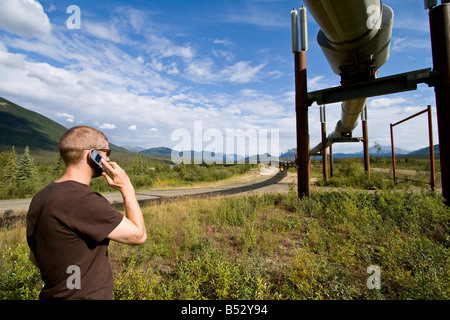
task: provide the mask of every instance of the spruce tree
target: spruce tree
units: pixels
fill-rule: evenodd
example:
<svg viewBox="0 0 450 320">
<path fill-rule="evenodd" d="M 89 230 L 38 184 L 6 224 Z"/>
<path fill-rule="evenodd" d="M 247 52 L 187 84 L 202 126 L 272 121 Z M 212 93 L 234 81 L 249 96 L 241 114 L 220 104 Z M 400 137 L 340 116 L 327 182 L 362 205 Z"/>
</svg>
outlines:
<svg viewBox="0 0 450 320">
<path fill-rule="evenodd" d="M 37 172 L 33 159 L 30 154 L 28 145 L 26 147 L 24 153 L 19 163 L 17 168 L 16 177 L 19 182 L 28 182 L 35 181 L 37 178 Z"/>
<path fill-rule="evenodd" d="M 136 175 L 142 175 L 146 173 L 145 166 L 142 159 L 141 154 L 137 153 L 136 153 L 132 169 L 133 174 Z"/>
<path fill-rule="evenodd" d="M 6 184 L 10 184 L 14 181 L 16 177 L 17 165 L 17 154 L 15 150 L 14 146 L 13 146 L 11 151 L 3 152 L 0 155 L 0 163 L 1 177 L 2 181 L 6 183 Z"/>
<path fill-rule="evenodd" d="M 64 163 L 61 156 L 59 155 L 58 154 L 58 158 L 53 168 L 53 173 L 54 175 L 59 177 L 60 176 L 64 173 L 65 167 Z"/>
</svg>

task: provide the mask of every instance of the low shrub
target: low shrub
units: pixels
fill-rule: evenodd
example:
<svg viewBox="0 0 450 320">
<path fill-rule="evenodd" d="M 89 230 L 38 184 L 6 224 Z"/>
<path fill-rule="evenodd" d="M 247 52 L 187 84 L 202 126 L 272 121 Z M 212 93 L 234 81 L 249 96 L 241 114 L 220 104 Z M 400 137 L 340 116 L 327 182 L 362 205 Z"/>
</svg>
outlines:
<svg viewBox="0 0 450 320">
<path fill-rule="evenodd" d="M 380 191 L 333 191 L 315 192 L 307 199 L 298 199 L 296 193 L 292 191 L 285 194 L 266 194 L 213 199 L 193 199 L 174 201 L 143 208 L 149 240 L 143 245 L 134 247 L 111 242 L 109 253 L 115 284 L 114 299 L 450 299 L 450 209 L 444 205 L 442 196 L 435 193 L 392 190 Z M 1 267 L 0 293 L 2 299 L 36 299 L 42 285 L 38 271 L 28 260 L 28 249 L 25 239 L 24 223 L 0 229 Z M 375 265 L 380 272 L 380 289 L 368 288 L 367 281 Z"/>
</svg>

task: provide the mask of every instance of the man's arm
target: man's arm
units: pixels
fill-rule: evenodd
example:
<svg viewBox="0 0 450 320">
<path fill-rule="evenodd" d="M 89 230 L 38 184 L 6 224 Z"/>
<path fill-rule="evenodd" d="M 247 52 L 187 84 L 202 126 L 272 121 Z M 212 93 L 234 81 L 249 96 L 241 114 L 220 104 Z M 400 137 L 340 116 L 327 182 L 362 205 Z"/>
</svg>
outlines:
<svg viewBox="0 0 450 320">
<path fill-rule="evenodd" d="M 113 162 L 108 163 L 102 158 L 102 162 L 111 173 L 111 177 L 105 173 L 103 174 L 109 185 L 119 190 L 122 194 L 124 200 L 126 216 L 122 220 L 118 226 L 107 236 L 107 238 L 121 243 L 138 245 L 139 244 L 143 244 L 146 240 L 146 231 L 143 217 L 141 209 L 138 203 L 134 192 L 134 188 L 129 178 L 125 172 L 117 163 Z"/>
</svg>

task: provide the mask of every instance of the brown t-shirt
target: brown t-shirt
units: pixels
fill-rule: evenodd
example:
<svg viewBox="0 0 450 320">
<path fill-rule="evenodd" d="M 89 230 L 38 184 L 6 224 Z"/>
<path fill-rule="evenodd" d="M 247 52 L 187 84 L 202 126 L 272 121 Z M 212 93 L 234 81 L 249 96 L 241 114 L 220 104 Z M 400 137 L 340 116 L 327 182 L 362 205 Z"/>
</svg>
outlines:
<svg viewBox="0 0 450 320">
<path fill-rule="evenodd" d="M 112 271 L 108 259 L 107 247 L 109 243 L 107 235 L 113 231 L 123 219 L 123 215 L 114 209 L 104 197 L 90 189 L 87 185 L 72 181 L 67 181 L 59 183 L 51 183 L 36 194 L 31 203 L 27 217 L 27 240 L 45 284 L 39 299 L 112 299 L 113 287 Z"/>
</svg>

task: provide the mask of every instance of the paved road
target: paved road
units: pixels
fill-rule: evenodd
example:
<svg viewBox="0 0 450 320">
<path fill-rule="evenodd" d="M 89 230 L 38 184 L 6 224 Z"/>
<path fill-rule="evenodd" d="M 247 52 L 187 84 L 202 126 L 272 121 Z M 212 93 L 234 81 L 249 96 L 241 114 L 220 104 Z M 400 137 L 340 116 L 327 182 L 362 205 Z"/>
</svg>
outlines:
<svg viewBox="0 0 450 320">
<path fill-rule="evenodd" d="M 158 203 L 166 200 L 177 199 L 196 196 L 197 197 L 204 197 L 223 196 L 237 194 L 246 194 L 254 192 L 258 193 L 271 192 L 287 192 L 289 189 L 289 181 L 286 181 L 286 174 L 281 172 L 271 176 L 264 176 L 256 175 L 247 181 L 234 183 L 230 185 L 225 185 L 206 188 L 193 188 L 165 190 L 136 191 L 136 195 L 140 205 L 144 205 Z M 0 201 L 0 219 L 9 219 L 26 215 L 31 199 L 21 199 L 19 200 L 4 200 Z M 102 195 L 114 206 L 119 209 L 123 208 L 123 202 L 121 194 L 117 192 L 112 193 L 106 193 Z"/>
</svg>

